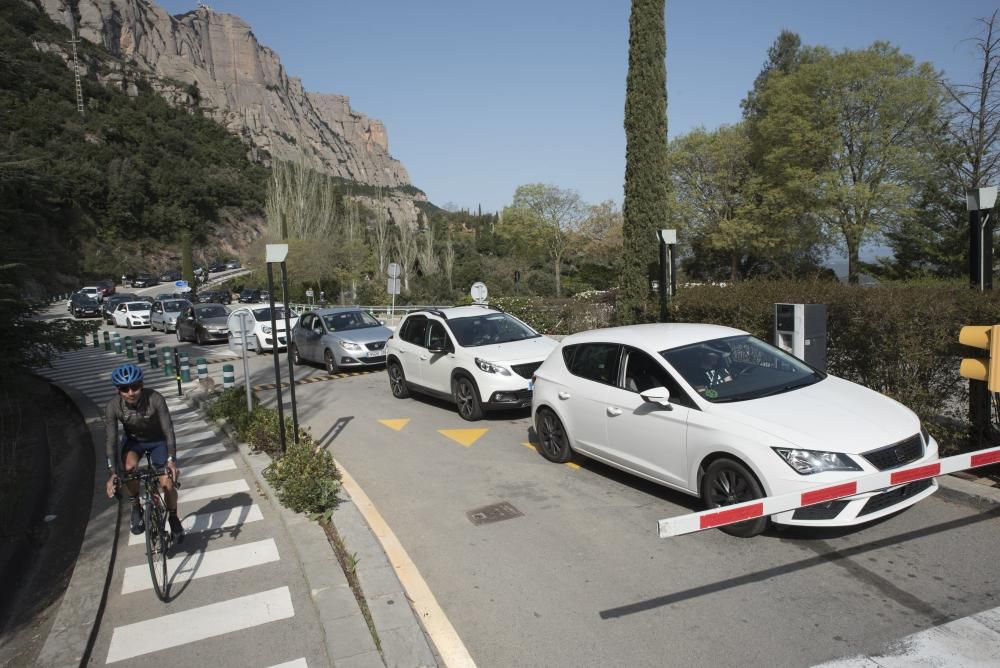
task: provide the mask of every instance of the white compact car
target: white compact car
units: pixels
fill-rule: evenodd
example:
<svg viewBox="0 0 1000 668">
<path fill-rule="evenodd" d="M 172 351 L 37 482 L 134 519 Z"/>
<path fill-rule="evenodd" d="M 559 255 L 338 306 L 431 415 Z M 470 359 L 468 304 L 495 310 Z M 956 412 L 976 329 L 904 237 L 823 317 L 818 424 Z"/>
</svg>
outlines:
<svg viewBox="0 0 1000 668">
<path fill-rule="evenodd" d="M 711 508 L 833 484 L 867 474 L 938 459 L 938 445 L 912 411 L 884 395 L 820 371 L 741 330 L 713 325 L 687 324 L 649 324 L 589 331 L 566 337 L 534 374 L 532 409 L 541 455 L 554 462 L 566 462 L 577 452 L 651 481 L 700 497 Z M 776 514 L 769 519 L 780 524 L 811 526 L 849 526 L 868 522 L 913 505 L 938 489 L 932 478 Z M 765 531 L 769 518 L 765 517 L 723 527 L 728 534 L 747 537 Z"/>
<path fill-rule="evenodd" d="M 386 345 L 386 362 L 392 394 L 398 398 L 404 398 L 414 391 L 447 399 L 456 404 L 461 417 L 469 421 L 481 419 L 485 410 L 523 408 L 531 404 L 530 376 L 557 344 L 513 316 L 483 304 L 451 308 L 414 311 L 406 316 Z"/>
<path fill-rule="evenodd" d="M 118 327 L 132 328 L 139 327 L 147 327 L 150 325 L 151 305 L 148 301 L 131 301 L 118 304 L 113 312 L 114 324 Z"/>
<path fill-rule="evenodd" d="M 271 310 L 268 304 L 247 304 L 232 310 L 229 315 L 228 325 L 230 341 L 237 339 L 244 339 L 248 350 L 255 350 L 259 353 L 272 350 L 275 338 L 272 333 L 271 322 Z M 286 347 L 288 338 L 285 329 L 285 306 L 279 303 L 275 305 L 275 316 L 277 331 L 277 344 L 279 349 Z M 249 330 L 241 336 L 240 331 L 240 313 L 249 314 L 246 318 Z M 289 312 L 289 326 L 294 329 L 299 317 Z"/>
</svg>

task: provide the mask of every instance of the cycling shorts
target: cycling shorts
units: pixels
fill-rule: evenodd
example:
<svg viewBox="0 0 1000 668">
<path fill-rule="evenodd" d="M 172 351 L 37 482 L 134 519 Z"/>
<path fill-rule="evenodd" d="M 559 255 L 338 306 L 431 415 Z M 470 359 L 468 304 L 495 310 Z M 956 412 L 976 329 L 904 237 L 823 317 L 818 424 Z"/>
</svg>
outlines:
<svg viewBox="0 0 1000 668">
<path fill-rule="evenodd" d="M 122 447 L 121 454 L 123 469 L 125 464 L 125 459 L 128 452 L 134 452 L 138 454 L 140 458 L 140 462 L 146 451 L 150 452 L 150 456 L 153 466 L 157 468 L 163 468 L 166 464 L 168 454 L 166 440 L 156 441 L 142 442 L 127 437 L 122 439 Z"/>
</svg>

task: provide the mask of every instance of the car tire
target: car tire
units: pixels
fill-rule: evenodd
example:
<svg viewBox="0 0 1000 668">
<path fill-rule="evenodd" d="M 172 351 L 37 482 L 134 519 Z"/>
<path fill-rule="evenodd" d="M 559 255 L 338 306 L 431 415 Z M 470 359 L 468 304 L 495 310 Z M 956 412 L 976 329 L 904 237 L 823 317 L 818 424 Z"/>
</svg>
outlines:
<svg viewBox="0 0 1000 668">
<path fill-rule="evenodd" d="M 175 335 L 178 342 L 183 342 L 184 340 L 182 336 L 179 328 L 178 327 L 175 331 Z"/>
<path fill-rule="evenodd" d="M 327 373 L 331 375 L 339 372 L 339 368 L 334 355 L 328 348 L 324 352 L 324 365 Z"/>
<path fill-rule="evenodd" d="M 707 508 L 712 509 L 765 497 L 764 490 L 754 474 L 741 462 L 728 458 L 720 458 L 712 462 L 706 471 L 702 481 L 702 498 Z M 769 518 L 764 516 L 758 518 L 720 527 L 720 530 L 732 536 L 746 538 L 755 536 L 763 532 L 769 524 Z"/>
<path fill-rule="evenodd" d="M 126 329 L 130 329 L 129 330 L 133 329 L 131 320 L 126 320 Z"/>
<path fill-rule="evenodd" d="M 537 411 L 535 428 L 539 443 L 538 450 L 543 457 L 552 462 L 559 463 L 565 463 L 572 459 L 573 453 L 568 436 L 561 420 L 551 409 L 541 408 Z"/>
<path fill-rule="evenodd" d="M 204 338 L 202 333 L 201 330 L 196 329 L 195 336 L 196 343 L 200 346 L 200 345 L 204 345 Z"/>
<path fill-rule="evenodd" d="M 410 397 L 410 392 L 406 382 L 405 375 L 402 366 L 396 361 L 388 362 L 387 371 L 389 377 L 390 387 L 393 396 L 399 399 L 404 399 Z"/>
<path fill-rule="evenodd" d="M 300 357 L 299 350 L 296 344 L 292 343 L 291 346 L 291 351 L 294 364 L 298 366 L 302 365 L 302 358 Z"/>
<path fill-rule="evenodd" d="M 453 399 L 457 406 L 460 417 L 468 421 L 477 421 L 481 419 L 484 413 L 476 384 L 467 376 L 462 375 L 455 378 L 452 384 L 452 391 Z"/>
</svg>

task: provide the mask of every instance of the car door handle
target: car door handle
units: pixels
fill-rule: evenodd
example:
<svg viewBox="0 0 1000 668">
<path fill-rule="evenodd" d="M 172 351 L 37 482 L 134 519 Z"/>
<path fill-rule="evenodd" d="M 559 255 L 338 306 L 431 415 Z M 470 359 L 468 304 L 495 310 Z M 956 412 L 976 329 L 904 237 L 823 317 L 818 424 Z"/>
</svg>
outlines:
<svg viewBox="0 0 1000 668">
<path fill-rule="evenodd" d="M 564 400 L 569 399 L 571 395 L 570 394 L 569 392 L 564 391 L 560 391 L 557 395 L 559 399 Z"/>
<path fill-rule="evenodd" d="M 617 416 L 622 414 L 622 409 L 611 407 L 607 407 L 607 412 L 608 416 Z"/>
</svg>

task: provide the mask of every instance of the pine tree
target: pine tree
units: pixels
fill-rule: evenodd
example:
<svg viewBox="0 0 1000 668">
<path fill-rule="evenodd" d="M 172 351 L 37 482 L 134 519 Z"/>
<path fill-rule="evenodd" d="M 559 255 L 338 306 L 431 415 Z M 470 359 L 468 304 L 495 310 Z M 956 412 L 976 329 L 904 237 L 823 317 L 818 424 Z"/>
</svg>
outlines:
<svg viewBox="0 0 1000 668">
<path fill-rule="evenodd" d="M 625 109 L 626 159 L 623 238 L 623 259 L 618 306 L 622 323 L 633 323 L 644 320 L 644 307 L 650 291 L 650 279 L 655 276 L 658 259 L 657 229 L 667 226 L 669 202 L 667 155 L 665 0 L 633 0 L 630 21 L 629 63 Z"/>
</svg>

